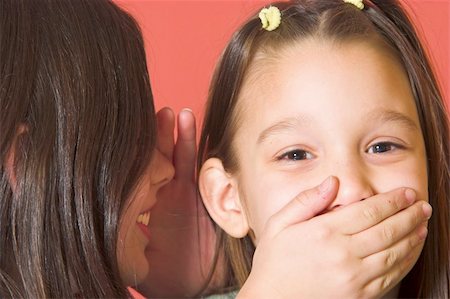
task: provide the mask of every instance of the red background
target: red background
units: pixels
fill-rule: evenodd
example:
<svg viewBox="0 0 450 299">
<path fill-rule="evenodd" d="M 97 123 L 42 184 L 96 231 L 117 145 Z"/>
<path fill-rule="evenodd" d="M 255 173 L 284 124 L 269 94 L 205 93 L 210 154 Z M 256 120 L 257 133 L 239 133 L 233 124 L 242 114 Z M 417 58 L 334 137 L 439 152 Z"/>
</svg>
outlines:
<svg viewBox="0 0 450 299">
<path fill-rule="evenodd" d="M 209 83 L 213 69 L 218 57 L 231 35 L 247 18 L 251 16 L 262 6 L 273 1 L 263 0 L 231 0 L 223 1 L 206 0 L 200 1 L 184 0 L 115 0 L 115 2 L 134 16 L 140 25 L 144 36 L 151 81 L 156 107 L 170 106 L 177 112 L 184 107 L 189 107 L 194 111 L 199 120 L 203 117 L 204 104 L 206 100 Z M 450 0 L 403 0 L 408 9 L 424 42 L 428 46 L 448 107 L 450 106 L 449 62 L 450 58 L 449 42 L 450 38 L 449 20 L 450 12 Z"/>
</svg>

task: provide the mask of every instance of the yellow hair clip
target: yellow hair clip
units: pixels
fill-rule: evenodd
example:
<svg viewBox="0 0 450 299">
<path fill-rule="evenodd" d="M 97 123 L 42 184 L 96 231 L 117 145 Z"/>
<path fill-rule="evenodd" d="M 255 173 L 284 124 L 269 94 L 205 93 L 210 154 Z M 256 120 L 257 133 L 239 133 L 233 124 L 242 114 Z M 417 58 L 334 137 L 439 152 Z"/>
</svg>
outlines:
<svg viewBox="0 0 450 299">
<path fill-rule="evenodd" d="M 281 21 L 281 14 L 280 10 L 276 7 L 275 6 L 271 6 L 268 8 L 264 8 L 260 11 L 259 16 L 260 19 L 262 24 L 262 28 L 268 31 L 272 31 L 276 29 L 280 25 Z"/>
<path fill-rule="evenodd" d="M 362 10 L 364 9 L 364 5 L 363 0 L 342 0 L 346 3 L 349 3 L 354 5 L 355 6 L 359 9 Z"/>
</svg>

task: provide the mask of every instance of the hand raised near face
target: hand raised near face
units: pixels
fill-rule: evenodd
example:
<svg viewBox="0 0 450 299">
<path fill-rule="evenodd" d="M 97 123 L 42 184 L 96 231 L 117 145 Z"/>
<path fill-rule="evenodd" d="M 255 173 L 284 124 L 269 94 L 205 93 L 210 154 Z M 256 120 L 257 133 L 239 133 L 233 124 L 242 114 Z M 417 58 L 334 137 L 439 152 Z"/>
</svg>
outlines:
<svg viewBox="0 0 450 299">
<path fill-rule="evenodd" d="M 150 266 L 149 275 L 145 283 L 139 286 L 139 290 L 148 297 L 189 297 L 197 293 L 202 286 L 209 269 L 209 262 L 212 257 L 215 237 L 210 220 L 199 199 L 195 179 L 195 164 L 197 155 L 195 117 L 190 110 L 182 110 L 177 118 L 177 138 L 174 142 L 175 115 L 170 108 L 164 108 L 157 113 L 158 129 L 158 149 L 168 160 L 172 162 L 175 169 L 175 174 L 173 180 L 159 190 L 157 197 L 158 201 L 153 209 L 150 221 L 151 239 L 146 253 Z"/>
<path fill-rule="evenodd" d="M 260 239 L 254 256 L 251 274 L 238 295 L 238 298 L 378 298 L 394 287 L 410 270 L 418 259 L 427 234 L 427 221 L 431 215 L 431 206 L 424 201 L 416 200 L 414 190 L 402 188 L 374 196 L 331 212 L 319 215 L 335 198 L 338 190 L 338 180 L 332 176 L 318 187 L 303 192 L 290 201 L 284 208 L 270 218 Z"/>
</svg>

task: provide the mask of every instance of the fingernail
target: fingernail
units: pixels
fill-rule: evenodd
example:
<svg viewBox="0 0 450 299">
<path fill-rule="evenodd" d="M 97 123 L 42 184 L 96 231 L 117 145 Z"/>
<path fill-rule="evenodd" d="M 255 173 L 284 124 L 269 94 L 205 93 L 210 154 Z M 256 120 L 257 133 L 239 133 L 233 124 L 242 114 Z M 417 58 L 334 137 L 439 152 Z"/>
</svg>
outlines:
<svg viewBox="0 0 450 299">
<path fill-rule="evenodd" d="M 423 211 L 426 218 L 427 219 L 429 219 L 431 217 L 432 213 L 432 208 L 430 204 L 426 203 L 425 202 L 422 206 Z"/>
<path fill-rule="evenodd" d="M 182 109 L 181 112 L 184 111 L 188 111 L 192 113 L 194 112 L 189 108 L 186 107 Z"/>
<path fill-rule="evenodd" d="M 415 202 L 416 196 L 416 194 L 414 190 L 410 189 L 406 189 L 405 192 L 405 196 L 407 200 L 408 203 L 411 204 L 414 202 Z"/>
<path fill-rule="evenodd" d="M 329 191 L 331 187 L 331 177 L 328 177 L 327 179 L 320 184 L 318 188 L 320 193 L 322 196 L 329 192 Z"/>
<path fill-rule="evenodd" d="M 422 240 L 426 239 L 428 231 L 427 227 L 424 225 L 420 227 L 418 231 L 418 235 L 420 240 Z"/>
<path fill-rule="evenodd" d="M 180 112 L 179 114 L 179 118 L 184 119 L 188 119 L 192 118 L 193 113 L 192 110 L 191 110 L 187 108 L 183 108 Z"/>
</svg>

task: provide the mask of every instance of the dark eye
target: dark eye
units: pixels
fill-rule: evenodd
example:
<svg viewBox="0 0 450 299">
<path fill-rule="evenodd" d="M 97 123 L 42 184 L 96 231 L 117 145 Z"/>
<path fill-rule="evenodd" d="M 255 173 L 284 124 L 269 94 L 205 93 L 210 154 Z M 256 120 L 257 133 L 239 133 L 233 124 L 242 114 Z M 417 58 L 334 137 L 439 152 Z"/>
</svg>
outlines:
<svg viewBox="0 0 450 299">
<path fill-rule="evenodd" d="M 281 155 L 278 159 L 281 160 L 285 159 L 288 160 L 296 161 L 303 160 L 312 159 L 313 157 L 314 156 L 310 153 L 306 151 L 296 149 L 298 150 L 293 150 L 285 153 Z"/>
<path fill-rule="evenodd" d="M 373 145 L 368 149 L 368 153 L 372 154 L 376 154 L 385 153 L 389 151 L 392 151 L 401 147 L 397 145 L 389 142 L 382 142 Z"/>
</svg>

